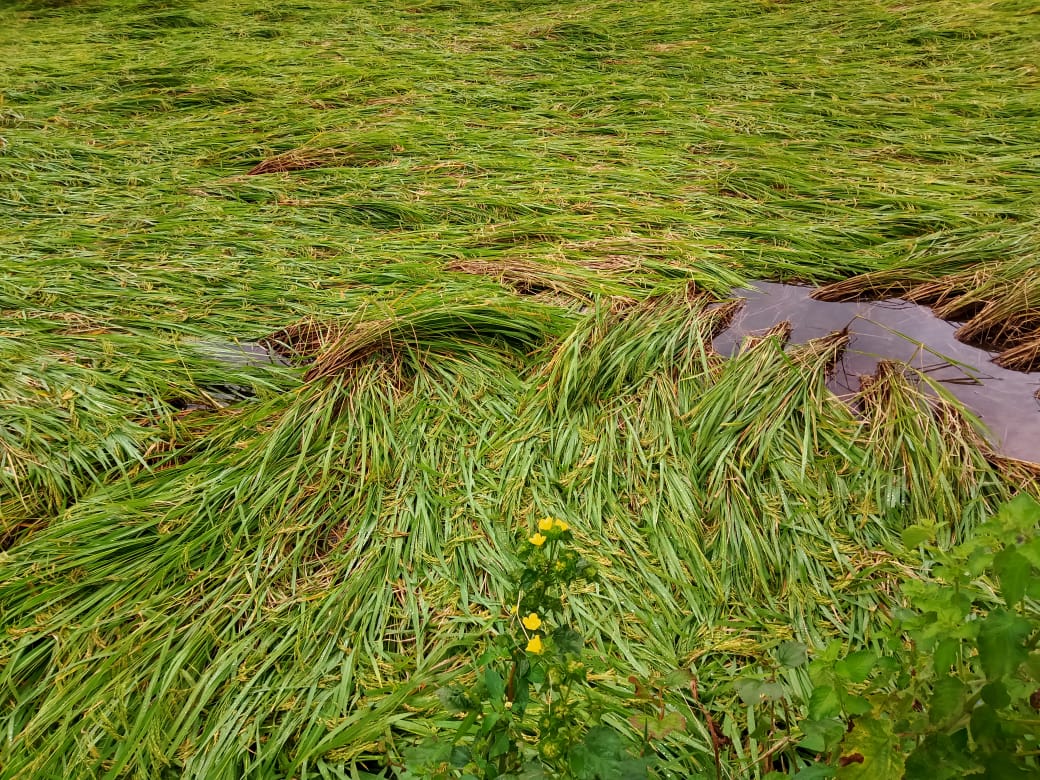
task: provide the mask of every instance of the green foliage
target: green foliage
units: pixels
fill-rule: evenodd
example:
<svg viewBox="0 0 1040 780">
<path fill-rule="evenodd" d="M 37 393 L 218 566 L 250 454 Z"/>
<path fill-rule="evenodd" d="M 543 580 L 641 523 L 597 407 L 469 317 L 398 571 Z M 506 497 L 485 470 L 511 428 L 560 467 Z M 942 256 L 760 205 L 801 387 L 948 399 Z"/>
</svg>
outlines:
<svg viewBox="0 0 1040 780">
<path fill-rule="evenodd" d="M 572 778 L 576 780 L 638 780 L 646 777 L 647 760 L 630 754 L 632 742 L 614 729 L 597 723 L 607 702 L 588 683 L 590 671 L 583 637 L 568 625 L 564 599 L 571 586 L 596 579 L 596 567 L 573 550 L 573 534 L 566 522 L 545 517 L 529 537 L 518 542 L 520 566 L 508 620 L 503 618 L 491 630 L 497 634 L 490 649 L 477 660 L 474 684 L 469 688 L 441 689 L 440 699 L 461 721 L 453 732 L 434 736 L 404 751 L 405 768 L 400 777 L 439 780 L 450 778 Z"/>
<path fill-rule="evenodd" d="M 1040 503 L 1024 492 L 1002 507 L 994 518 L 977 528 L 972 538 L 949 550 L 924 545 L 929 576 L 903 585 L 905 605 L 888 629 L 875 636 L 875 648 L 848 652 L 836 641 L 814 654 L 802 686 L 744 678 L 734 684 L 735 693 L 746 703 L 760 708 L 778 701 L 797 715 L 774 734 L 798 778 L 833 777 L 849 780 L 884 778 L 1035 777 L 1040 770 L 1036 746 L 1040 728 L 1040 606 L 1030 593 L 1040 574 Z M 773 675 L 804 666 L 803 645 L 787 642 L 778 649 Z M 914 534 L 912 541 L 919 545 L 927 540 Z"/>
</svg>

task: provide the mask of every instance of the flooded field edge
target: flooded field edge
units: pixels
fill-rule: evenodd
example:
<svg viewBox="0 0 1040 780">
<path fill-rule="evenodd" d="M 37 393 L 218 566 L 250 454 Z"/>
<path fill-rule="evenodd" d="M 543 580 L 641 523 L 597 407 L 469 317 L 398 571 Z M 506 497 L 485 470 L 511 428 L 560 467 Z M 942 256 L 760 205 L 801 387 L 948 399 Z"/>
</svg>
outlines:
<svg viewBox="0 0 1040 780">
<path fill-rule="evenodd" d="M 1036 397 L 1040 383 L 1040 372 L 1027 373 L 1004 368 L 993 361 L 998 354 L 960 342 L 954 335 L 959 324 L 941 319 L 925 306 L 898 299 L 875 302 L 829 302 L 812 299 L 813 287 L 757 281 L 752 288 L 734 290 L 733 296 L 743 300 L 743 306 L 733 317 L 728 328 L 714 339 L 714 348 L 723 355 L 733 355 L 745 339 L 790 323 L 789 344 L 799 344 L 846 329 L 851 339 L 828 384 L 838 396 L 847 397 L 859 392 L 861 377 L 872 375 L 882 360 L 906 365 L 921 372 L 963 403 L 983 424 L 991 445 L 1002 455 L 1040 463 L 1040 400 Z"/>
</svg>

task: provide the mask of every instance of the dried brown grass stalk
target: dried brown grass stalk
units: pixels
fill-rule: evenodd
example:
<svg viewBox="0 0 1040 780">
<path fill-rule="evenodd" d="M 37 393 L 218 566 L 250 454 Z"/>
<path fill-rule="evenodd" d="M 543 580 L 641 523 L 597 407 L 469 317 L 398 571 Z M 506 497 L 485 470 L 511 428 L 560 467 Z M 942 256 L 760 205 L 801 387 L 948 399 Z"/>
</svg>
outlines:
<svg viewBox="0 0 1040 780">
<path fill-rule="evenodd" d="M 1013 346 L 1031 338 L 1040 331 L 1040 309 L 1031 308 L 1023 301 L 1016 301 L 1011 296 L 985 305 L 982 310 L 956 332 L 956 339 L 982 348 L 997 349 Z"/>
<path fill-rule="evenodd" d="M 1040 370 L 1040 331 L 1019 344 L 1002 352 L 994 361 L 998 365 L 1007 369 L 1027 372 Z"/>
<path fill-rule="evenodd" d="M 381 319 L 354 324 L 349 326 L 305 320 L 282 329 L 259 342 L 293 362 L 301 362 L 312 359 L 310 366 L 304 377 L 307 382 L 338 373 L 351 371 L 368 358 L 381 353 L 391 359 L 395 351 L 393 319 Z"/>
<path fill-rule="evenodd" d="M 729 327 L 735 317 L 741 310 L 745 304 L 744 300 L 739 298 L 722 302 L 705 311 L 702 320 L 702 332 L 706 341 L 713 339 Z M 687 297 L 688 302 L 692 305 L 701 299 L 699 295 L 695 297 Z"/>
<path fill-rule="evenodd" d="M 490 277 L 522 294 L 531 295 L 543 292 L 561 293 L 568 294 L 574 289 L 573 279 L 559 278 L 566 275 L 565 271 L 520 258 L 506 258 L 494 261 L 470 260 L 456 261 L 448 264 L 445 270 Z"/>
<path fill-rule="evenodd" d="M 832 371 L 837 364 L 842 359 L 851 339 L 847 328 L 819 338 L 813 339 L 798 347 L 791 352 L 792 357 L 802 364 L 821 368 L 827 372 Z"/>
<path fill-rule="evenodd" d="M 326 322 L 321 322 L 311 319 L 305 319 L 283 328 L 260 340 L 260 344 L 289 360 L 296 361 L 312 357 L 342 336 L 343 332 L 342 326 Z"/>
<path fill-rule="evenodd" d="M 326 166 L 335 162 L 337 155 L 335 151 L 326 149 L 308 150 L 298 149 L 280 154 L 262 161 L 247 172 L 249 176 L 305 170 Z"/>
<path fill-rule="evenodd" d="M 903 295 L 904 299 L 916 303 L 933 307 L 937 316 L 951 320 L 962 319 L 973 315 L 985 302 L 978 299 L 977 294 L 986 284 L 992 272 L 979 270 L 974 272 L 949 275 L 936 280 L 916 285 Z"/>
<path fill-rule="evenodd" d="M 336 148 L 300 148 L 279 154 L 262 161 L 247 172 L 249 176 L 297 171 L 325 167 L 362 167 L 382 164 L 388 159 L 386 150 L 361 146 L 350 149 Z M 402 151 L 395 147 L 389 151 Z"/>
<path fill-rule="evenodd" d="M 748 334 L 743 340 L 740 351 L 745 352 L 753 349 L 764 342 L 772 338 L 778 339 L 781 345 L 786 345 L 789 341 L 794 328 L 790 321 L 785 320 L 778 323 L 767 329 L 754 333 Z"/>
<path fill-rule="evenodd" d="M 361 323 L 343 333 L 320 351 L 305 376 L 305 380 L 309 381 L 334 374 L 349 371 L 368 358 L 381 353 L 391 357 L 395 350 L 393 334 L 394 322 L 388 318 Z"/>
<path fill-rule="evenodd" d="M 1029 490 L 1035 493 L 1040 491 L 1040 464 L 998 454 L 989 447 L 984 447 L 983 452 L 986 460 L 993 466 L 1010 482 L 1025 490 Z"/>
<path fill-rule="evenodd" d="M 448 264 L 445 270 L 490 277 L 524 295 L 534 295 L 547 292 L 582 298 L 587 296 L 589 283 L 598 276 L 615 277 L 621 274 L 637 271 L 642 265 L 631 257 L 609 256 L 598 260 L 585 261 L 576 265 L 552 265 L 516 257 L 504 257 L 493 261 L 481 260 L 459 260 Z"/>
<path fill-rule="evenodd" d="M 829 302 L 848 302 L 866 300 L 880 300 L 897 297 L 903 297 L 913 287 L 914 281 L 906 278 L 905 272 L 885 271 L 861 274 L 852 278 L 819 287 L 810 295 L 813 299 Z"/>
</svg>

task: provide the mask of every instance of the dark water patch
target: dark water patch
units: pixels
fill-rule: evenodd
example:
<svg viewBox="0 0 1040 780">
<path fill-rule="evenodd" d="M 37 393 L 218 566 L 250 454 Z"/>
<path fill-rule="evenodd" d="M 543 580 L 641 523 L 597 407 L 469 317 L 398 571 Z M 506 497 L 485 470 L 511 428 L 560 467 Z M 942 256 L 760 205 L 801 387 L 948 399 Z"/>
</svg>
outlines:
<svg viewBox="0 0 1040 780">
<path fill-rule="evenodd" d="M 268 347 L 258 342 L 231 342 L 192 340 L 188 342 L 194 349 L 208 357 L 233 367 L 249 367 L 275 365 L 289 365 Z"/>
<path fill-rule="evenodd" d="M 874 303 L 862 302 L 834 303 L 811 299 L 812 288 L 772 283 L 756 283 L 756 289 L 737 290 L 733 294 L 745 299 L 745 306 L 735 315 L 729 328 L 714 340 L 715 349 L 726 356 L 736 352 L 744 338 L 788 320 L 792 325 L 790 343 L 797 344 L 847 328 L 852 342 L 837 365 L 829 385 L 841 397 L 858 392 L 861 376 L 871 375 L 881 360 L 902 362 L 925 373 L 955 396 L 987 426 L 990 440 L 999 452 L 1009 456 L 1040 463 L 1040 403 L 1036 396 L 1040 382 L 1040 373 L 1026 373 L 1005 369 L 992 362 L 996 354 L 958 341 L 954 335 L 958 325 L 938 318 L 926 307 L 898 299 Z"/>
<path fill-rule="evenodd" d="M 239 369 L 255 367 L 286 366 L 290 363 L 280 356 L 277 352 L 258 342 L 238 342 L 196 339 L 190 339 L 184 343 L 199 355 L 233 369 Z M 215 406 L 221 407 L 255 397 L 252 387 L 238 384 L 207 384 L 202 389 L 207 399 Z M 206 404 L 202 404 L 182 399 L 174 399 L 169 402 L 176 408 L 188 411 L 211 408 Z"/>
</svg>

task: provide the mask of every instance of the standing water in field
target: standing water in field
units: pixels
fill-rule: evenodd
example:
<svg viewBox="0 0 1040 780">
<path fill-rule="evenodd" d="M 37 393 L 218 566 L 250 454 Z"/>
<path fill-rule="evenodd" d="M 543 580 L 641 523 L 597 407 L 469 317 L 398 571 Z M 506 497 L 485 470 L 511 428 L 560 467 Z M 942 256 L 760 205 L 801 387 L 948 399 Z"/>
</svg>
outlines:
<svg viewBox="0 0 1040 780">
<path fill-rule="evenodd" d="M 899 361 L 925 373 L 955 396 L 987 426 L 990 439 L 1002 454 L 1040 463 L 1040 403 L 1035 396 L 1040 385 L 1040 372 L 1024 373 L 1001 368 L 992 362 L 994 354 L 959 342 L 953 337 L 957 325 L 937 318 L 928 308 L 897 299 L 875 303 L 832 303 L 811 299 L 812 288 L 774 283 L 756 282 L 755 289 L 737 290 L 733 293 L 746 301 L 728 329 L 714 340 L 714 348 L 726 356 L 735 352 L 746 335 L 757 333 L 785 320 L 792 324 L 791 343 L 800 343 L 848 328 L 852 343 L 836 367 L 829 387 L 840 396 L 858 391 L 860 376 L 872 374 L 880 360 Z"/>
</svg>

